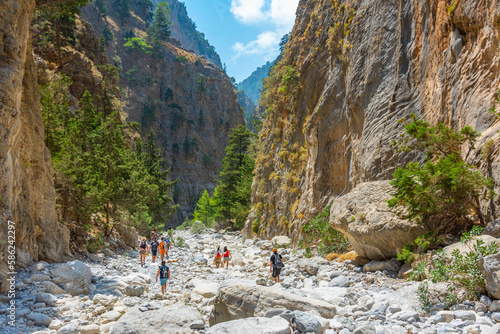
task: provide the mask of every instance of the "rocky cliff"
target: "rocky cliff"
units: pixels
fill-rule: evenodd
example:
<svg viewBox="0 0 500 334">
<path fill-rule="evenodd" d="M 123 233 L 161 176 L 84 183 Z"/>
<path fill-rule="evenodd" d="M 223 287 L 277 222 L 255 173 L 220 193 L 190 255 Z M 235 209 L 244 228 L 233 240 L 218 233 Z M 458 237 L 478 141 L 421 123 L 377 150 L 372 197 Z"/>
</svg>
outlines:
<svg viewBox="0 0 500 334">
<path fill-rule="evenodd" d="M 141 19 L 133 15 L 122 23 L 112 13 L 104 18 L 100 18 L 95 7 L 89 3 L 82 11 L 82 17 L 90 23 L 99 36 L 107 26 L 113 34 L 113 40 L 106 48 L 106 53 L 120 68 L 120 87 L 122 92 L 123 108 L 128 121 L 140 122 L 143 133 L 149 133 L 151 128 L 155 130 L 157 143 L 162 149 L 163 157 L 171 171 L 171 179 L 180 179 L 173 194 L 175 203 L 181 205 L 172 222 L 174 226 L 181 223 L 192 214 L 197 201 L 205 189 L 212 191 L 217 184 L 217 178 L 228 141 L 230 129 L 239 124 L 244 123 L 243 113 L 238 102 L 236 91 L 229 77 L 213 63 L 179 45 L 177 40 L 173 38 L 163 46 L 160 56 L 135 50 L 126 50 L 124 35 L 132 31 L 135 36 L 146 38 L 146 26 Z M 175 4 L 172 7 L 172 17 L 176 13 Z M 175 31 L 175 19 L 171 30 Z M 112 9 L 110 0 L 107 7 Z"/>
<path fill-rule="evenodd" d="M 195 24 L 188 15 L 185 5 L 177 0 L 166 0 L 171 10 L 171 19 L 172 25 L 171 27 L 172 37 L 178 39 L 183 47 L 200 56 L 203 56 L 221 69 L 224 69 L 219 56 L 216 52 L 214 47 L 206 40 L 204 34 L 198 31 Z M 156 5 L 164 0 L 156 0 L 153 1 Z"/>
<path fill-rule="evenodd" d="M 455 1 L 429 0 L 423 2 L 367 0 L 359 1 L 337 0 L 303 1 L 299 3 L 296 22 L 281 63 L 268 81 L 269 88 L 266 95 L 267 117 L 260 135 L 262 150 L 257 160 L 256 177 L 253 186 L 253 208 L 245 230 L 248 236 L 252 228 L 264 237 L 286 233 L 298 240 L 301 226 L 338 196 L 347 193 L 360 182 L 389 179 L 396 168 L 409 160 L 410 156 L 394 154 L 390 143 L 403 131 L 399 119 L 414 113 L 434 122 L 441 121 L 457 129 L 469 125 L 483 134 L 474 151 L 466 156 L 472 162 L 479 162 L 481 148 L 488 140 L 493 140 L 492 153 L 488 166 L 481 164 L 480 168 L 492 176 L 498 186 L 500 180 L 498 151 L 500 123 L 489 109 L 495 106 L 500 79 L 499 62 L 499 7 L 496 2 L 464 0 Z"/>
<path fill-rule="evenodd" d="M 50 262 L 61 261 L 69 254 L 69 230 L 62 224 L 57 221 L 54 188 L 50 170 L 50 154 L 44 144 L 44 129 L 41 116 L 36 78 L 36 69 L 33 58 L 29 28 L 35 4 L 34 0 L 11 0 L 0 3 L 0 68 L 0 115 L 0 216 L 1 223 L 0 246 L 0 290 L 6 290 L 7 257 L 9 237 L 7 219 L 15 223 L 16 268 L 24 267 L 38 260 L 45 260 Z"/>
</svg>

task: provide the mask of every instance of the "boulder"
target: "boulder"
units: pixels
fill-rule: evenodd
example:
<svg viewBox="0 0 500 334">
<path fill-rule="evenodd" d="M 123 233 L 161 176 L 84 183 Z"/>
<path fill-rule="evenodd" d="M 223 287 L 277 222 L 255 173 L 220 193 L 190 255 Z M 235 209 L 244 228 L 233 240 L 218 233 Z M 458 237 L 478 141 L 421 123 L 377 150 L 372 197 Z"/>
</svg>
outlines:
<svg viewBox="0 0 500 334">
<path fill-rule="evenodd" d="M 356 327 L 356 328 L 353 332 L 353 334 L 376 334 L 376 329 L 374 325 L 372 324 L 363 324 L 360 326 Z"/>
<path fill-rule="evenodd" d="M 343 275 L 336 277 L 331 280 L 328 285 L 330 287 L 348 287 L 350 282 L 349 278 Z"/>
<path fill-rule="evenodd" d="M 211 312 L 209 322 L 211 326 L 223 322 L 244 318 L 264 316 L 268 310 L 275 308 L 282 308 L 290 310 L 311 311 L 316 311 L 322 316 L 326 318 L 332 318 L 336 315 L 336 310 L 335 306 L 324 301 L 300 296 L 284 291 L 269 287 L 259 286 L 229 285 L 220 289 L 218 294 L 214 301 L 214 307 Z"/>
<path fill-rule="evenodd" d="M 480 268 L 485 278 L 485 282 L 486 288 L 490 295 L 497 299 L 500 299 L 500 252 L 495 254 L 484 257 L 479 259 Z"/>
<path fill-rule="evenodd" d="M 57 298 L 53 295 L 49 293 L 38 293 L 35 297 L 35 302 L 38 303 L 45 303 L 46 305 L 53 306 L 56 304 L 57 300 Z"/>
<path fill-rule="evenodd" d="M 58 286 L 50 281 L 45 281 L 42 283 L 48 293 L 55 294 L 59 295 L 62 294 L 66 294 L 66 291 L 62 289 Z"/>
<path fill-rule="evenodd" d="M 125 288 L 124 293 L 125 295 L 130 296 L 140 297 L 144 292 L 145 290 L 145 286 L 139 285 L 130 285 Z"/>
<path fill-rule="evenodd" d="M 50 271 L 50 275 L 53 277 L 52 281 L 57 284 L 61 286 L 66 292 L 72 295 L 87 294 L 89 293 L 89 286 L 91 282 L 92 273 L 89 267 L 80 261 L 76 260 L 64 264 L 57 267 L 54 270 Z"/>
<path fill-rule="evenodd" d="M 208 264 L 208 260 L 204 257 L 200 256 L 196 256 L 195 258 L 194 256 L 192 260 L 199 265 L 206 265 Z"/>
<path fill-rule="evenodd" d="M 121 318 L 122 314 L 122 313 L 119 312 L 114 310 L 105 313 L 100 316 L 101 318 L 101 323 L 103 324 L 111 322 L 114 322 Z"/>
<path fill-rule="evenodd" d="M 52 320 L 50 317 L 44 314 L 35 312 L 32 312 L 26 316 L 27 319 L 32 321 L 33 322 L 35 326 L 48 326 L 51 324 Z"/>
<path fill-rule="evenodd" d="M 115 296 L 110 295 L 96 294 L 92 299 L 94 304 L 99 304 L 103 306 L 107 306 L 112 305 L 117 302 L 117 297 Z"/>
<path fill-rule="evenodd" d="M 489 235 L 496 238 L 500 238 L 500 219 L 489 223 L 483 230 L 483 234 Z"/>
<path fill-rule="evenodd" d="M 399 271 L 403 263 L 400 261 L 393 259 L 392 260 L 386 261 L 372 261 L 368 263 L 363 266 L 363 270 L 366 272 L 385 271 L 383 270 L 392 271 Z"/>
<path fill-rule="evenodd" d="M 381 261 L 390 259 L 396 256 L 399 250 L 409 243 L 414 241 L 417 237 L 431 230 L 417 223 L 402 219 L 397 215 L 395 210 L 388 208 L 387 201 L 394 190 L 388 181 L 376 181 L 359 184 L 347 194 L 337 198 L 332 202 L 330 213 L 330 225 L 347 236 L 352 246 L 358 255 L 367 259 Z"/>
<path fill-rule="evenodd" d="M 31 275 L 30 279 L 32 280 L 30 281 L 37 282 L 50 281 L 51 277 L 47 275 L 39 274 L 33 274 L 35 275 Z"/>
<path fill-rule="evenodd" d="M 277 314 L 276 315 L 284 319 L 290 323 L 292 317 L 296 318 L 295 319 L 296 329 L 301 333 L 312 333 L 321 334 L 321 330 L 322 328 L 321 324 L 318 319 L 314 316 L 310 314 L 300 311 L 293 311 L 293 312 L 286 310 L 282 311 Z M 265 316 L 272 314 L 277 313 L 278 310 L 270 310 L 276 312 L 269 312 Z"/>
<path fill-rule="evenodd" d="M 135 307 L 126 312 L 116 323 L 110 331 L 111 334 L 123 334 L 138 333 L 145 334 L 168 333 L 191 333 L 190 326 L 194 323 L 199 323 L 204 320 L 200 313 L 194 308 L 186 306 L 182 304 L 175 304 L 169 306 L 143 312 L 138 309 L 140 308 Z"/>
<path fill-rule="evenodd" d="M 206 334 L 246 334 L 250 333 L 255 334 L 290 334 L 290 326 L 288 321 L 280 317 L 269 318 L 261 317 L 251 317 L 253 318 L 239 319 L 221 323 L 209 328 Z"/>
<path fill-rule="evenodd" d="M 271 239 L 273 246 L 279 248 L 290 248 L 291 244 L 291 241 L 289 237 L 285 236 L 276 236 Z"/>
<path fill-rule="evenodd" d="M 60 334 L 77 334 L 79 333 L 79 329 L 77 325 L 73 323 L 69 323 L 60 328 L 57 333 Z"/>
<path fill-rule="evenodd" d="M 470 249 L 476 244 L 477 240 L 483 241 L 482 242 L 486 245 L 487 245 L 491 243 L 497 243 L 500 247 L 500 241 L 494 237 L 493 237 L 489 235 L 479 235 L 481 236 L 476 236 L 472 238 L 472 240 L 467 243 L 458 242 L 447 246 L 443 248 L 446 256 L 451 257 L 453 252 L 458 249 L 460 253 L 463 254 L 470 252 Z"/>
<path fill-rule="evenodd" d="M 99 325 L 95 324 L 89 324 L 91 325 L 86 325 L 81 327 L 80 329 L 80 333 L 83 334 L 99 334 Z"/>
<path fill-rule="evenodd" d="M 150 277 L 146 275 L 138 273 L 135 273 L 130 275 L 124 276 L 110 276 L 106 277 L 99 281 L 97 288 L 99 291 L 107 290 L 111 292 L 119 294 L 123 294 L 128 286 L 135 285 L 141 286 L 145 287 L 146 291 L 148 290 L 148 285 L 151 281 Z"/>
<path fill-rule="evenodd" d="M 219 284 L 215 283 L 204 283 L 202 284 L 197 284 L 193 290 L 193 293 L 203 296 L 205 298 L 210 298 L 215 297 L 219 288 Z"/>
<path fill-rule="evenodd" d="M 127 246 L 132 247 L 138 247 L 139 235 L 135 228 L 133 227 L 128 226 L 124 224 L 116 224 L 114 225 L 116 230 L 120 235 L 122 240 Z"/>
</svg>

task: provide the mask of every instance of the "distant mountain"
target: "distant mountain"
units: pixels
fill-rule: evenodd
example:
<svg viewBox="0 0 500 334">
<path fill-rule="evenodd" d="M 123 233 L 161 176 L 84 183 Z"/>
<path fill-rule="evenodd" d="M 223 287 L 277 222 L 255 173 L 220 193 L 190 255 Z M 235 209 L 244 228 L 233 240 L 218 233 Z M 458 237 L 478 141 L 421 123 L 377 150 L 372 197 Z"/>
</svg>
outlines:
<svg viewBox="0 0 500 334">
<path fill-rule="evenodd" d="M 258 105 L 258 101 L 260 97 L 260 93 L 262 89 L 262 80 L 268 76 L 269 69 L 273 66 L 275 62 L 270 62 L 270 61 L 256 69 L 250 76 L 237 85 L 237 89 L 245 91 L 246 95 L 248 95 L 255 105 Z"/>
</svg>

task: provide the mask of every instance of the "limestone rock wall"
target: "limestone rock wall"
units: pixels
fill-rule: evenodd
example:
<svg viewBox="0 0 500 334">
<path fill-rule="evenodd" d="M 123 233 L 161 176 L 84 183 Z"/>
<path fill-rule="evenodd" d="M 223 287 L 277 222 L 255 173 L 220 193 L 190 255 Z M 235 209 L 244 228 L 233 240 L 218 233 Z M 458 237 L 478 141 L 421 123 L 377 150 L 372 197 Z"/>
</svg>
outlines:
<svg viewBox="0 0 500 334">
<path fill-rule="evenodd" d="M 500 181 L 498 150 L 500 123 L 488 109 L 495 106 L 500 81 L 499 60 L 499 3 L 495 1 L 459 0 L 454 7 L 450 7 L 450 1 L 440 0 L 406 1 L 389 0 L 335 1 L 303 1 L 299 3 L 296 20 L 284 58 L 287 65 L 292 66 L 298 71 L 299 87 L 292 103 L 285 104 L 274 117 L 268 117 L 260 134 L 266 162 L 258 164 L 253 189 L 253 209 L 245 229 L 246 236 L 251 235 L 252 223 L 261 236 L 268 237 L 285 233 L 291 235 L 296 242 L 299 237 L 301 226 L 338 196 L 347 193 L 360 182 L 389 179 L 396 168 L 416 157 L 394 154 L 390 143 L 404 130 L 397 120 L 414 113 L 434 122 L 441 121 L 457 129 L 469 125 L 483 134 L 474 152 L 463 152 L 471 162 L 479 162 L 481 148 L 489 139 L 494 141 L 490 164 L 481 163 L 480 167 L 494 178 L 498 188 Z M 293 168 L 286 162 L 295 151 L 299 154 L 298 167 Z"/>
<path fill-rule="evenodd" d="M 33 59 L 29 29 L 35 4 L 35 0 L 8 0 L 0 3 L 0 87 L 0 216 L 1 224 L 0 239 L 0 290 L 6 289 L 5 281 L 7 270 L 6 264 L 8 251 L 7 220 L 15 221 L 16 243 L 16 267 L 25 267 L 35 260 L 60 261 L 70 254 L 69 247 L 69 230 L 57 220 L 55 208 L 55 194 L 50 171 L 50 154 L 44 143 L 43 129 L 36 78 L 36 69 Z"/>
</svg>

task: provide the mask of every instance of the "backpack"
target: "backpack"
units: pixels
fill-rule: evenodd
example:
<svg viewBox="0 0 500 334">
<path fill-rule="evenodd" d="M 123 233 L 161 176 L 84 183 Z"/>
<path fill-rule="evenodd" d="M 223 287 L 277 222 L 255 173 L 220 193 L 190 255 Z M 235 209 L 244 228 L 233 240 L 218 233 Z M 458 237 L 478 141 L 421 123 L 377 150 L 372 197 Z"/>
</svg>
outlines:
<svg viewBox="0 0 500 334">
<path fill-rule="evenodd" d="M 275 267 L 278 269 L 282 269 L 284 266 L 279 254 L 277 252 L 275 255 Z"/>
<path fill-rule="evenodd" d="M 146 241 L 142 241 L 140 244 L 140 249 L 146 249 L 147 248 L 147 244 Z"/>
<path fill-rule="evenodd" d="M 168 266 L 162 266 L 164 267 L 160 267 L 161 271 L 161 274 L 163 278 L 167 278 L 168 279 L 170 278 L 168 272 L 168 268 L 169 270 Z"/>
</svg>

